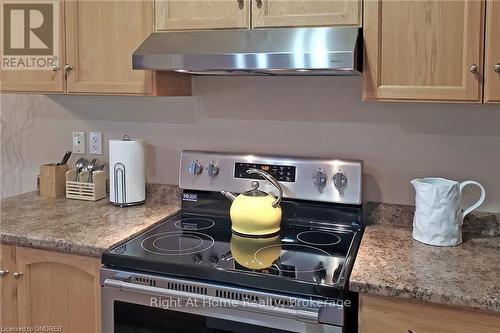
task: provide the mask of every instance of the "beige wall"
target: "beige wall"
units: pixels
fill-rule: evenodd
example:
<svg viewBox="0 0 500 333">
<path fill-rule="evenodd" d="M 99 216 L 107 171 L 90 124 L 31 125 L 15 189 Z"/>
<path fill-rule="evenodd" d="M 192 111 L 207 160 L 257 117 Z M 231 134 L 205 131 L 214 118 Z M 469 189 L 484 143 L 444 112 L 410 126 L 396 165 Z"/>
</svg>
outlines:
<svg viewBox="0 0 500 333">
<path fill-rule="evenodd" d="M 39 164 L 59 160 L 65 150 L 71 149 L 71 131 L 76 130 L 94 130 L 103 132 L 105 141 L 111 138 L 120 138 L 125 132 L 130 136 L 144 139 L 149 143 L 148 182 L 176 184 L 177 180 L 179 152 L 184 149 L 195 149 L 289 154 L 307 156 L 357 158 L 365 161 L 365 200 L 413 204 L 414 194 L 409 182 L 413 177 L 430 176 L 442 176 L 457 180 L 474 179 L 484 184 L 487 190 L 487 200 L 481 210 L 500 212 L 500 106 L 454 104 L 368 103 L 360 101 L 360 77 L 273 77 L 203 77 L 194 79 L 194 97 L 181 98 L 2 95 L 1 172 L 1 196 L 5 197 L 34 189 Z"/>
</svg>

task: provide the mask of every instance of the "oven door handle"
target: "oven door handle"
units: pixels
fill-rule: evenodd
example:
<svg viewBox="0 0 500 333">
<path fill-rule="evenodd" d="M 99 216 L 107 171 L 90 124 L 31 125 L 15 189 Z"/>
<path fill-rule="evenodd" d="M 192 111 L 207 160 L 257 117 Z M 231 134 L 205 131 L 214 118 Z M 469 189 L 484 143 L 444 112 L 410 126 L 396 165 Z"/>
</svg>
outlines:
<svg viewBox="0 0 500 333">
<path fill-rule="evenodd" d="M 319 323 L 319 310 L 307 310 L 293 309 L 274 306 L 270 306 L 251 302 L 245 302 L 237 300 L 227 299 L 231 302 L 220 302 L 223 298 L 174 290 L 159 288 L 146 285 L 142 285 L 111 279 L 104 279 L 103 287 L 124 291 L 144 294 L 153 296 L 170 297 L 186 301 L 196 301 L 210 304 L 215 302 L 219 305 L 225 307 L 233 307 L 239 310 L 249 311 L 264 314 L 294 319 L 302 322 Z"/>
</svg>

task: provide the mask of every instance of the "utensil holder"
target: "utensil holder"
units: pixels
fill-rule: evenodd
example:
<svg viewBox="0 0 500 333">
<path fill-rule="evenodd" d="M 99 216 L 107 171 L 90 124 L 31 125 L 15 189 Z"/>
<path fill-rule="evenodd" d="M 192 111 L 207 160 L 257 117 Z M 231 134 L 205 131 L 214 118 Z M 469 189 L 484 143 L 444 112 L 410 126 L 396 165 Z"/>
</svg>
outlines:
<svg viewBox="0 0 500 333">
<path fill-rule="evenodd" d="M 57 198 L 64 197 L 65 193 L 66 180 L 65 175 L 67 169 L 67 165 L 58 165 L 55 163 L 40 165 L 40 195 L 44 197 Z"/>
<path fill-rule="evenodd" d="M 71 199 L 83 200 L 90 201 L 97 201 L 106 197 L 106 179 L 107 171 L 97 171 L 93 173 L 92 178 L 92 182 L 85 182 L 80 180 L 84 180 L 88 179 L 88 172 L 84 172 L 80 173 L 79 181 L 75 181 L 77 175 L 76 170 L 73 169 L 66 172 L 66 198 Z"/>
</svg>

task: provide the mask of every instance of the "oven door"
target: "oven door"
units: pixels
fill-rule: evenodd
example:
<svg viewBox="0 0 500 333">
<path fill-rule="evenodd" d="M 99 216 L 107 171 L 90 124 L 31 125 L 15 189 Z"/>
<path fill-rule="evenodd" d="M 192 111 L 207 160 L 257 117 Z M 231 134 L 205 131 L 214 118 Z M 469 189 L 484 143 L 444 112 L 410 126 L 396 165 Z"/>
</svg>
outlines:
<svg viewBox="0 0 500 333">
<path fill-rule="evenodd" d="M 265 302 L 248 302 L 239 300 L 236 294 L 239 290 L 231 295 L 228 288 L 217 286 L 217 295 L 226 297 L 213 297 L 205 286 L 213 286 L 189 281 L 189 287 L 184 280 L 169 279 L 170 281 L 159 281 L 157 276 L 154 281 L 147 277 L 139 277 L 121 273 L 115 275 L 126 279 L 109 278 L 109 272 L 103 272 L 101 277 L 102 291 L 102 333 L 109 333 L 147 333 L 175 333 L 191 332 L 234 333 L 260 332 L 267 333 L 296 332 L 319 333 L 344 333 L 342 326 L 338 326 L 320 323 L 320 309 L 296 309 L 288 307 L 270 305 Z M 328 311 L 324 313 L 330 317 L 337 317 L 338 313 Z M 174 289 L 162 288 L 163 282 L 167 282 L 167 286 Z M 146 281 L 146 284 L 135 283 L 138 281 Z M 183 281 L 174 286 L 175 281 Z"/>
</svg>

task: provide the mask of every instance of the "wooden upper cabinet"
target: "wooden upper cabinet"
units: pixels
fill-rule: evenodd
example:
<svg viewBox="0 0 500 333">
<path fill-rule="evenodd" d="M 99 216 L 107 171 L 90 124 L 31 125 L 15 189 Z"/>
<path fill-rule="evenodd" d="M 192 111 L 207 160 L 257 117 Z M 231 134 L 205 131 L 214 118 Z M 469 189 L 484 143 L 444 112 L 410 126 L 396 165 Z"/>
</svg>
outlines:
<svg viewBox="0 0 500 333">
<path fill-rule="evenodd" d="M 361 1 L 357 0 L 298 0 L 254 0 L 252 3 L 252 25 L 257 28 L 262 27 L 294 27 L 317 26 L 361 25 Z"/>
<path fill-rule="evenodd" d="M 487 1 L 486 34 L 486 61 L 484 73 L 485 73 L 485 93 L 484 102 L 500 103 L 500 1 L 496 0 Z"/>
<path fill-rule="evenodd" d="M 17 314 L 17 297 L 16 280 L 12 277 L 16 270 L 15 246 L 0 244 L 0 271 L 2 271 L 0 278 L 0 327 L 18 327 Z"/>
<path fill-rule="evenodd" d="M 396 1 L 392 0 L 372 0 L 364 2 L 364 30 L 365 50 L 363 100 L 415 100 L 438 101 L 459 101 L 480 102 L 482 97 L 483 61 L 484 1 L 459 0 L 455 1 L 443 0 Z"/>
<path fill-rule="evenodd" d="M 160 0 L 156 0 L 156 31 L 177 30 L 191 30 L 214 29 L 239 28 L 250 28 L 250 0 Z"/>
<path fill-rule="evenodd" d="M 132 54 L 135 50 L 153 30 L 154 24 L 154 3 L 150 1 L 99 1 L 74 0 L 66 2 L 67 62 L 72 68 L 67 74 L 67 93 L 142 94 L 151 94 L 153 90 L 152 71 L 132 70 Z"/>
<path fill-rule="evenodd" d="M 58 45 L 59 51 L 58 59 L 55 60 L 53 70 L 0 70 L 0 87 L 1 91 L 10 92 L 37 92 L 60 93 L 64 92 L 65 88 L 64 72 L 63 71 L 65 55 L 64 5 L 64 1 L 52 0 L 58 6 L 59 30 L 54 45 Z M 3 35 L 4 37 L 3 28 L 0 34 L 0 45 L 4 45 Z M 0 13 L 3 23 L 3 7 L 0 3 Z"/>
<path fill-rule="evenodd" d="M 398 299 L 383 297 L 377 297 L 361 295 L 360 299 L 359 320 L 359 333 L 406 333 L 410 332 L 421 333 L 466 333 L 479 332 L 500 333 L 500 317 L 496 314 L 490 314 L 428 304 L 411 302 Z"/>
<path fill-rule="evenodd" d="M 33 326 L 44 325 L 62 326 L 62 332 L 87 333 L 93 333 L 100 332 L 101 323 L 100 306 L 99 259 L 68 254 L 21 247 L 16 247 L 16 253 L 17 269 L 24 274 L 17 280 L 18 306 L 18 326 Z"/>
</svg>

